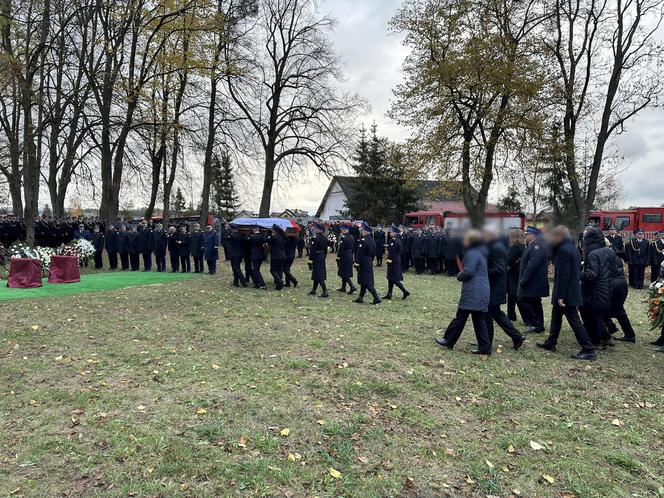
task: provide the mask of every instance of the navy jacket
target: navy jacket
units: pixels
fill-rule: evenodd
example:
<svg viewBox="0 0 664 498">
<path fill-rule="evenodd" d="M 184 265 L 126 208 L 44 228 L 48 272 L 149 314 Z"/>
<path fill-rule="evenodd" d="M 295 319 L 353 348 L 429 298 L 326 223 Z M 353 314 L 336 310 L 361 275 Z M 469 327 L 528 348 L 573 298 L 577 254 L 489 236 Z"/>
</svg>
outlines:
<svg viewBox="0 0 664 498">
<path fill-rule="evenodd" d="M 146 228 L 139 228 L 139 242 L 140 252 L 144 254 L 148 254 L 153 252 L 153 244 L 152 231 Z"/>
<path fill-rule="evenodd" d="M 98 253 L 100 253 L 103 251 L 105 244 L 105 238 L 103 234 L 104 233 L 99 232 L 93 234 L 92 241 L 91 241 L 93 246 Z"/>
<path fill-rule="evenodd" d="M 219 237 L 216 231 L 213 230 L 204 232 L 203 239 L 203 255 L 205 260 L 208 261 L 217 260 L 219 256 L 218 252 L 219 242 Z"/>
<path fill-rule="evenodd" d="M 270 247 L 270 255 L 271 261 L 285 260 L 286 256 L 285 243 L 284 236 L 278 233 L 274 233 L 276 234 L 271 234 L 268 240 L 268 243 Z"/>
<path fill-rule="evenodd" d="M 158 231 L 154 231 L 152 234 L 154 253 L 158 256 L 163 256 L 166 254 L 167 244 L 167 239 L 166 232 L 162 230 Z"/>
<path fill-rule="evenodd" d="M 552 257 L 554 268 L 554 280 L 552 296 L 552 302 L 555 306 L 559 299 L 563 299 L 566 306 L 573 307 L 578 307 L 582 305 L 581 286 L 581 259 L 578 251 L 571 239 L 567 239 L 552 249 Z"/>
<path fill-rule="evenodd" d="M 391 282 L 400 282 L 403 280 L 403 276 L 401 263 L 402 245 L 402 240 L 398 237 L 392 237 L 389 242 L 387 248 L 387 280 Z"/>
<path fill-rule="evenodd" d="M 128 233 L 128 254 L 140 254 L 140 234 L 133 232 Z"/>
<path fill-rule="evenodd" d="M 188 233 L 183 233 L 179 232 L 177 236 L 178 248 L 178 252 L 180 257 L 184 257 L 186 258 L 190 256 L 190 249 L 191 235 Z"/>
<path fill-rule="evenodd" d="M 349 279 L 353 277 L 353 263 L 355 244 L 355 239 L 349 233 L 345 235 L 342 235 L 339 241 L 338 249 L 336 258 L 337 262 L 338 271 L 337 273 L 339 277 Z"/>
<path fill-rule="evenodd" d="M 294 260 L 296 251 L 298 245 L 299 237 L 295 236 L 285 236 L 285 242 L 286 260 Z"/>
<path fill-rule="evenodd" d="M 548 263 L 548 254 L 546 245 L 541 238 L 537 238 L 528 245 L 523 254 L 520 269 L 518 296 L 520 298 L 533 298 L 549 296 Z"/>
<path fill-rule="evenodd" d="M 129 233 L 125 231 L 119 231 L 118 234 L 118 242 L 117 249 L 119 253 L 124 254 L 128 254 L 129 250 Z"/>
<path fill-rule="evenodd" d="M 199 231 L 191 231 L 190 248 L 190 252 L 192 257 L 196 258 L 200 258 L 203 254 L 203 232 Z"/>
<path fill-rule="evenodd" d="M 465 254 L 463 260 L 464 270 L 457 275 L 457 280 L 463 283 L 458 307 L 463 310 L 487 312 L 490 299 L 490 289 L 487 265 L 487 253 L 486 249 L 481 243 L 468 249 Z"/>
<path fill-rule="evenodd" d="M 119 237 L 119 232 L 116 230 L 107 230 L 105 238 L 105 247 L 107 252 L 113 253 L 118 251 Z"/>
<path fill-rule="evenodd" d="M 74 231 L 73 238 L 74 240 L 83 239 L 90 241 L 92 238 L 91 232 L 89 230 L 83 229 L 85 230 L 78 230 Z"/>
<path fill-rule="evenodd" d="M 520 268 L 521 261 L 525 247 L 520 244 L 514 244 L 508 249 L 507 256 L 507 282 L 508 294 L 511 296 L 516 296 L 518 292 Z"/>
<path fill-rule="evenodd" d="M 258 233 L 252 233 L 249 237 L 249 247 L 250 259 L 255 260 L 265 260 L 265 255 L 263 246 L 266 242 L 266 236 L 260 232 Z"/>
<path fill-rule="evenodd" d="M 374 286 L 373 261 L 376 254 L 376 244 L 374 240 L 371 236 L 367 236 L 360 239 L 358 243 L 358 249 L 356 253 L 356 264 L 358 271 L 358 283 L 363 286 Z"/>
<path fill-rule="evenodd" d="M 237 231 L 230 233 L 229 244 L 229 257 L 232 259 L 243 259 L 245 255 L 245 245 L 246 241 L 244 235 Z M 209 232 L 205 232 L 206 235 Z"/>
</svg>

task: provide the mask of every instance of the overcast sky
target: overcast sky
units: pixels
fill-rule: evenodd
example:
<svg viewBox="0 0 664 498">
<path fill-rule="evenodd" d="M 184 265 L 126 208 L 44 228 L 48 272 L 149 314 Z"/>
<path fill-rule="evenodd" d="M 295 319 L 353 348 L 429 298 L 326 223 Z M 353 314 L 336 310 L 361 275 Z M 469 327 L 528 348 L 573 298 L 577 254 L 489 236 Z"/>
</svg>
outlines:
<svg viewBox="0 0 664 498">
<path fill-rule="evenodd" d="M 361 118 L 368 125 L 374 121 L 378 123 L 380 133 L 394 140 L 402 140 L 409 133 L 385 116 L 392 98 L 392 90 L 401 79 L 401 64 L 406 53 L 399 36 L 389 31 L 388 24 L 401 2 L 397 0 L 321 0 L 320 7 L 323 12 L 328 13 L 338 20 L 338 25 L 332 37 L 337 51 L 345 62 L 346 86 L 368 100 L 372 107 L 371 113 Z M 622 176 L 624 187 L 623 205 L 661 205 L 664 201 L 664 110 L 654 109 L 646 112 L 630 123 L 626 132 L 615 140 L 625 158 Z M 273 199 L 273 209 L 298 208 L 314 213 L 329 184 L 328 178 L 312 171 L 304 175 L 296 182 L 279 185 Z M 253 200 L 245 199 L 245 208 L 257 209 L 259 200 L 255 196 Z"/>
</svg>

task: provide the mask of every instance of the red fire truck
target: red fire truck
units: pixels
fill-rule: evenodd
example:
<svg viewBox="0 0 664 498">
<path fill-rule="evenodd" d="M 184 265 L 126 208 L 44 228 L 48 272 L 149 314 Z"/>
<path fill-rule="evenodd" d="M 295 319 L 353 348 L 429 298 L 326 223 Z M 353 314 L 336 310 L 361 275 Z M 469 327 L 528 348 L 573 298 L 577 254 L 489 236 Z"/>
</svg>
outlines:
<svg viewBox="0 0 664 498">
<path fill-rule="evenodd" d="M 644 208 L 635 208 L 630 210 L 612 211 L 591 211 L 588 219 L 589 223 L 594 225 L 605 231 L 614 225 L 618 231 L 633 233 L 635 230 L 640 229 L 646 232 L 652 232 L 664 230 L 664 207 L 646 207 Z"/>
<path fill-rule="evenodd" d="M 468 228 L 471 224 L 467 213 L 446 211 L 442 213 L 430 211 L 418 211 L 405 214 L 405 224 L 415 229 L 433 225 L 434 226 L 454 228 Z M 495 225 L 502 230 L 507 230 L 511 228 L 525 228 L 526 218 L 525 213 L 515 212 L 487 212 L 485 215 L 485 223 Z"/>
</svg>

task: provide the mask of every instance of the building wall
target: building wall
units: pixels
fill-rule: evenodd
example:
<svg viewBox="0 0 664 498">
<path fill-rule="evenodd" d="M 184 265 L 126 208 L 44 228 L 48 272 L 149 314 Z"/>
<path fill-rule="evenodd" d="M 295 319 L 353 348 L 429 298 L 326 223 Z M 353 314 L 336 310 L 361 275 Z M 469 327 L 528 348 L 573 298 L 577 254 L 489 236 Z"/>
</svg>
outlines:
<svg viewBox="0 0 664 498">
<path fill-rule="evenodd" d="M 323 220 L 331 220 L 343 218 L 342 212 L 346 210 L 346 196 L 340 187 L 339 183 L 335 180 L 331 190 L 321 211 L 320 218 Z"/>
</svg>

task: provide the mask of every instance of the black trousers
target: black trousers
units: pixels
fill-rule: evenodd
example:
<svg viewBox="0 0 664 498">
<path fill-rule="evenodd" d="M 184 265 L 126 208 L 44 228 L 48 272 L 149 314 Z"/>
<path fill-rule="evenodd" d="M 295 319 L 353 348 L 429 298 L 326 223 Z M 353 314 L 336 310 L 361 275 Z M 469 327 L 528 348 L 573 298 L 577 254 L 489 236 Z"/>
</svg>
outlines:
<svg viewBox="0 0 664 498">
<path fill-rule="evenodd" d="M 148 271 L 148 272 L 152 270 L 152 253 L 143 253 L 142 255 L 143 257 L 144 271 Z"/>
<path fill-rule="evenodd" d="M 206 261 L 208 266 L 208 273 L 211 275 L 215 275 L 217 271 L 217 259 L 211 259 Z M 203 264 L 201 261 L 201 268 L 203 268 Z"/>
<path fill-rule="evenodd" d="M 129 269 L 129 257 L 128 253 L 120 253 L 121 268 L 125 271 Z"/>
<path fill-rule="evenodd" d="M 194 271 L 197 273 L 202 273 L 204 270 L 204 266 L 202 258 L 194 255 L 193 259 L 194 267 Z"/>
<path fill-rule="evenodd" d="M 226 244 L 222 246 L 223 248 L 224 257 L 225 261 L 229 261 L 230 259 L 228 247 L 228 245 Z"/>
<path fill-rule="evenodd" d="M 607 312 L 586 307 L 582 307 L 580 310 L 581 317 L 591 341 L 595 345 L 600 345 L 604 340 L 611 339 L 611 337 L 606 326 L 605 318 L 608 314 Z"/>
<path fill-rule="evenodd" d="M 494 321 L 514 342 L 519 340 L 523 337 L 514 326 L 506 314 L 502 311 L 500 303 L 497 305 L 490 305 L 486 314 L 487 334 L 488 334 L 489 342 L 492 343 L 494 336 Z"/>
<path fill-rule="evenodd" d="M 131 269 L 131 271 L 139 271 L 140 267 L 140 255 L 138 254 L 129 254 L 129 261 Z"/>
<path fill-rule="evenodd" d="M 261 271 L 261 267 L 263 262 L 263 258 L 251 259 L 251 265 L 252 273 L 254 277 L 254 286 L 257 288 L 262 288 L 266 286 Z"/>
<path fill-rule="evenodd" d="M 525 322 L 532 327 L 544 327 L 544 314 L 542 304 L 542 298 L 538 297 L 527 297 L 519 299 L 521 312 Z"/>
<path fill-rule="evenodd" d="M 394 287 L 396 286 L 404 295 L 408 293 L 407 289 L 405 288 L 401 282 L 389 281 L 388 279 L 388 291 L 387 295 L 392 297 Z"/>
<path fill-rule="evenodd" d="M 659 279 L 660 275 L 661 264 L 653 264 L 655 265 L 651 265 L 650 270 L 651 278 L 650 276 L 651 282 L 651 283 L 655 282 Z"/>
<path fill-rule="evenodd" d="M 628 265 L 629 275 L 629 280 L 630 286 L 636 289 L 643 289 L 644 285 L 645 275 L 645 265 Z"/>
<path fill-rule="evenodd" d="M 373 285 L 371 286 L 360 285 L 360 289 L 359 298 L 363 299 L 367 291 L 372 295 L 375 300 L 379 300 L 379 297 L 375 288 Z"/>
<path fill-rule="evenodd" d="M 554 346 L 557 344 L 561 329 L 563 316 L 565 317 L 573 332 L 579 345 L 582 349 L 585 352 L 594 350 L 592 342 L 590 337 L 580 318 L 578 308 L 568 306 L 562 307 L 555 303 L 552 308 L 550 331 L 549 336 L 546 342 L 549 346 Z"/>
<path fill-rule="evenodd" d="M 248 283 L 251 282 L 255 282 L 252 271 L 252 266 L 251 259 L 249 256 L 245 256 L 244 259 L 244 264 L 245 278 Z"/>
<path fill-rule="evenodd" d="M 231 265 L 233 276 L 233 285 L 237 286 L 239 285 L 246 286 L 246 279 L 244 274 L 242 271 L 241 264 L 243 260 L 242 258 L 231 258 Z"/>
<path fill-rule="evenodd" d="M 102 253 L 101 251 L 97 251 L 94 256 L 95 266 L 96 269 L 101 269 L 103 268 L 103 264 Z"/>
<path fill-rule="evenodd" d="M 270 259 L 270 274 L 272 275 L 275 285 L 276 290 L 280 290 L 284 287 L 283 276 L 285 260 L 283 259 Z"/>
<path fill-rule="evenodd" d="M 404 253 L 401 258 L 402 272 L 406 272 L 409 270 L 410 266 L 410 260 L 411 256 L 410 253 Z"/>
<path fill-rule="evenodd" d="M 414 258 L 414 266 L 417 274 L 420 274 L 424 272 L 425 268 L 425 259 L 423 258 Z"/>
<path fill-rule="evenodd" d="M 118 266 L 118 253 L 115 251 L 110 251 L 112 252 L 108 252 L 109 266 L 111 270 L 116 270 Z"/>
<path fill-rule="evenodd" d="M 625 309 L 624 304 L 628 295 L 628 287 L 624 279 L 620 285 L 613 285 L 609 312 L 605 317 L 605 325 L 610 334 L 617 332 L 617 328 L 611 319 L 616 318 L 626 338 L 635 338 L 635 333 Z"/>
<path fill-rule="evenodd" d="M 179 271 L 179 255 L 175 252 L 170 252 L 169 254 L 170 258 L 171 272 L 175 272 Z"/>
<path fill-rule="evenodd" d="M 516 311 L 518 307 L 519 313 L 524 323 L 527 323 L 524 317 L 524 313 L 522 309 L 522 306 L 516 295 L 512 294 L 508 294 L 507 305 L 507 315 L 509 319 L 513 322 L 517 320 L 517 316 Z"/>
<path fill-rule="evenodd" d="M 446 259 L 445 262 L 445 266 L 446 272 L 448 276 L 455 276 L 458 272 L 458 270 L 456 260 L 452 259 Z"/>
<path fill-rule="evenodd" d="M 155 260 L 158 273 L 159 272 L 165 272 L 166 270 L 166 258 L 165 254 L 155 254 Z"/>
<path fill-rule="evenodd" d="M 289 286 L 292 284 L 296 286 L 298 282 L 296 278 L 292 275 L 291 271 L 292 265 L 294 261 L 294 258 L 287 257 L 284 261 L 283 271 L 285 278 L 285 285 Z"/>
<path fill-rule="evenodd" d="M 376 256 L 376 266 L 380 267 L 383 263 L 384 255 L 382 252 L 381 254 L 377 253 Z"/>
<path fill-rule="evenodd" d="M 469 317 L 471 317 L 475 333 L 479 351 L 483 354 L 491 354 L 491 344 L 486 327 L 486 313 L 481 311 L 475 311 L 465 310 L 458 308 L 455 318 L 452 319 L 445 332 L 444 337 L 452 348 L 456 344 L 462 333 Z"/>
<path fill-rule="evenodd" d="M 438 258 L 430 257 L 428 259 L 427 257 L 428 264 L 428 268 L 432 275 L 433 275 L 437 274 L 439 270 L 438 265 Z"/>
<path fill-rule="evenodd" d="M 180 256 L 180 263 L 181 271 L 184 272 L 191 272 L 191 261 L 189 256 Z"/>
</svg>

